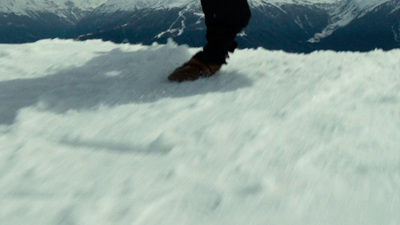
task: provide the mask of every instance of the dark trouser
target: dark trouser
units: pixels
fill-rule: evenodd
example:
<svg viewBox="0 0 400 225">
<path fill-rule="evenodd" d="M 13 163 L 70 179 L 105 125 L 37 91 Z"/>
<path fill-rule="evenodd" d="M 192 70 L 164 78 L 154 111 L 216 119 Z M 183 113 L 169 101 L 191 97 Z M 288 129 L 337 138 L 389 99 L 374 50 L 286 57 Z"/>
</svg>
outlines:
<svg viewBox="0 0 400 225">
<path fill-rule="evenodd" d="M 203 11 L 205 15 L 205 21 L 207 28 L 207 35 L 206 33 L 207 42 L 202 51 L 196 54 L 194 57 L 207 64 L 224 64 L 227 56 L 228 52 L 233 52 L 237 46 L 237 42 L 235 40 L 237 34 L 248 24 L 251 14 L 247 0 L 201 0 Z"/>
</svg>

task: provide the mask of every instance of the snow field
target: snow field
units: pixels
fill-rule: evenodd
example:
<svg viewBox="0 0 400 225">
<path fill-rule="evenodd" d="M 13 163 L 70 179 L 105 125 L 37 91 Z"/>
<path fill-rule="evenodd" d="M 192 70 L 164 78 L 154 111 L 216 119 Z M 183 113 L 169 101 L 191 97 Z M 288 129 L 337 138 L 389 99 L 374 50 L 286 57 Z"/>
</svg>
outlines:
<svg viewBox="0 0 400 225">
<path fill-rule="evenodd" d="M 399 50 L 384 52 L 379 50 L 367 53 L 333 52 L 317 52 L 305 55 L 263 50 L 238 50 L 217 76 L 192 82 L 170 83 L 165 77 L 198 50 L 173 44 L 145 46 L 137 45 L 119 45 L 98 41 L 79 42 L 58 40 L 44 40 L 36 43 L 21 45 L 0 45 L 0 199 L 0 224 L 83 224 L 188 225 L 205 224 L 354 225 L 399 224 L 400 196 L 400 77 Z"/>
</svg>

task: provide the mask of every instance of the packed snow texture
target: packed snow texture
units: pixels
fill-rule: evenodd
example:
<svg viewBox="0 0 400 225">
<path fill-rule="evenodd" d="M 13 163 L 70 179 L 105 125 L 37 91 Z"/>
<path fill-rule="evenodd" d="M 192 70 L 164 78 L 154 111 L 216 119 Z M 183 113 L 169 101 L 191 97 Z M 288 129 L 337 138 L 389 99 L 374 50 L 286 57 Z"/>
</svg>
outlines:
<svg viewBox="0 0 400 225">
<path fill-rule="evenodd" d="M 305 55 L 263 50 L 238 50 L 216 76 L 192 82 L 172 83 L 167 81 L 167 74 L 198 50 L 173 44 L 145 46 L 92 41 L 81 42 L 54 40 L 44 40 L 36 43 L 17 45 L 0 45 L 0 225 L 44 225 L 51 224 L 110 225 L 255 225 L 268 224 L 291 225 L 400 225 L 400 50 L 360 53 L 323 51 Z"/>
</svg>

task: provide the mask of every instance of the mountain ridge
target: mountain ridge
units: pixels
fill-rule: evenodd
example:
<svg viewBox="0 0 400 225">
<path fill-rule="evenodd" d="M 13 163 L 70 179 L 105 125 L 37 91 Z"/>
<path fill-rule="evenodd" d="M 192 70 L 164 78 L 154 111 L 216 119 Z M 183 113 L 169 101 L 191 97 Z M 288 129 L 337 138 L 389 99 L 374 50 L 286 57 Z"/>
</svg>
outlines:
<svg viewBox="0 0 400 225">
<path fill-rule="evenodd" d="M 0 20 L 0 42 L 11 42 L 12 36 L 19 36 L 20 42 L 37 40 L 43 38 L 74 38 L 82 40 L 91 39 L 99 39 L 111 41 L 118 43 L 123 42 L 151 44 L 153 42 L 165 43 L 168 38 L 172 38 L 179 43 L 186 43 L 195 47 L 202 46 L 205 38 L 198 38 L 205 35 L 205 25 L 199 0 L 110 0 L 90 1 L 80 5 L 77 0 L 64 2 L 58 0 L 48 1 L 33 0 L 36 4 L 32 9 L 44 2 L 54 8 L 43 11 L 31 11 L 25 8 L 25 14 L 21 13 L 22 2 L 31 2 L 26 0 L 20 0 L 15 13 L 6 13 L 4 9 L 7 1 L 0 4 L 0 18 L 3 18 L 3 24 Z M 326 44 L 334 42 L 330 37 L 339 37 L 341 33 L 345 31 L 347 26 L 358 24 L 370 34 L 374 32 L 368 23 L 373 24 L 378 20 L 385 29 L 374 26 L 384 36 L 391 35 L 384 40 L 391 43 L 378 45 L 386 49 L 400 46 L 400 27 L 400 3 L 396 0 L 372 0 L 368 1 L 354 0 L 342 0 L 338 2 L 331 0 L 249 0 L 253 13 L 253 18 L 248 27 L 238 38 L 242 47 L 256 47 L 260 46 L 270 49 L 278 49 L 295 52 L 308 52 L 319 49 L 337 49 L 336 44 Z M 45 31 L 49 26 L 48 21 L 54 21 L 52 31 L 47 36 L 37 32 L 29 27 L 40 27 Z M 360 45 L 369 45 L 365 49 L 372 49 L 377 48 L 365 42 Z M 355 40 L 345 40 L 341 40 L 352 44 Z M 361 39 L 351 34 L 352 39 Z M 29 37 L 24 40 L 23 33 Z M 381 10 L 383 13 L 374 13 Z M 365 35 L 358 32 L 358 35 Z"/>
</svg>

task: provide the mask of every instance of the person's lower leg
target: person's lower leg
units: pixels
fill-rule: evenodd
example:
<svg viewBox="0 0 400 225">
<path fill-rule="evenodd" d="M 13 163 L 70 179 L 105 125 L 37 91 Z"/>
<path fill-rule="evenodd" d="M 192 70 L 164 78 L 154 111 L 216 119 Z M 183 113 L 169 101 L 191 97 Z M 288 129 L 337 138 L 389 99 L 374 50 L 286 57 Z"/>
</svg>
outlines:
<svg viewBox="0 0 400 225">
<path fill-rule="evenodd" d="M 233 52 L 237 46 L 237 42 L 235 40 L 236 36 L 247 24 L 251 15 L 247 0 L 202 0 L 201 2 L 205 16 L 205 20 L 207 28 L 207 43 L 201 52 L 197 53 L 194 57 L 207 64 L 222 64 L 226 63 L 226 58 L 229 52 Z"/>
</svg>

